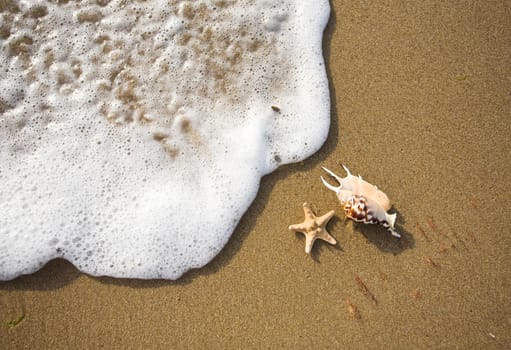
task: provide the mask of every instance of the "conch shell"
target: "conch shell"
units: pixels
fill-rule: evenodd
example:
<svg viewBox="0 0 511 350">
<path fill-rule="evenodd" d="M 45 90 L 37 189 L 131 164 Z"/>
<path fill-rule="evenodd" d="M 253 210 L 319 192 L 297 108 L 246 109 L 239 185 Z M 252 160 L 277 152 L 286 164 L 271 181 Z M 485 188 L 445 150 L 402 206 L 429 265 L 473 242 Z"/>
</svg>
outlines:
<svg viewBox="0 0 511 350">
<path fill-rule="evenodd" d="M 322 183 L 329 189 L 335 192 L 344 210 L 347 217 L 357 222 L 361 222 L 367 224 L 379 224 L 386 228 L 394 237 L 401 237 L 394 227 L 396 215 L 387 213 L 391 206 L 388 196 L 374 185 L 362 179 L 361 176 L 353 176 L 345 165 L 342 165 L 347 174 L 343 179 L 328 169 L 323 167 L 325 171 L 339 182 L 339 186 L 334 186 L 330 184 L 321 176 Z"/>
</svg>

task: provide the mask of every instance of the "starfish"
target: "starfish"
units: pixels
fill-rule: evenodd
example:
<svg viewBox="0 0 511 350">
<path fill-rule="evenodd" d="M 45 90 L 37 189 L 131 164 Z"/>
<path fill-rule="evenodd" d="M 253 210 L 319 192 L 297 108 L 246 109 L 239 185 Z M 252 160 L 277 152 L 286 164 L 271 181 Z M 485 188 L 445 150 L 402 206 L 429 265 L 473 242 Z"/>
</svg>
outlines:
<svg viewBox="0 0 511 350">
<path fill-rule="evenodd" d="M 296 232 L 300 232 L 305 234 L 306 238 L 305 253 L 310 254 L 313 245 L 316 239 L 321 239 L 333 245 L 336 245 L 336 240 L 327 232 L 326 227 L 327 224 L 334 214 L 333 210 L 319 217 L 316 216 L 308 203 L 304 203 L 303 206 L 305 218 L 304 222 L 300 224 L 290 225 L 289 230 Z"/>
</svg>

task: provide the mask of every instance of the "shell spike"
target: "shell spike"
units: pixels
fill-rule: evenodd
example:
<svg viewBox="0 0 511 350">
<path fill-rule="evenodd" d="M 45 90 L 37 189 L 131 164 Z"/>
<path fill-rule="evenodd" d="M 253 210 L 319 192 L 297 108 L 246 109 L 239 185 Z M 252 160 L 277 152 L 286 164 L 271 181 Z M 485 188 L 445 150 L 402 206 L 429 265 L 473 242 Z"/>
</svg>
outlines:
<svg viewBox="0 0 511 350">
<path fill-rule="evenodd" d="M 351 174 L 351 173 L 347 167 L 343 164 L 341 164 L 343 168 L 346 172 L 349 177 Z"/>
<path fill-rule="evenodd" d="M 387 222 L 388 222 L 388 226 L 387 228 L 394 237 L 400 238 L 401 236 L 395 229 L 394 227 L 397 214 L 395 213 L 391 214 L 386 214 Z"/>
<path fill-rule="evenodd" d="M 401 235 L 394 230 L 396 229 L 390 229 L 390 234 L 391 232 L 392 236 L 399 238 L 401 238 Z"/>
<path fill-rule="evenodd" d="M 391 214 L 386 214 L 387 220 L 389 224 L 392 228 L 394 227 L 397 214 L 395 213 Z"/>
<path fill-rule="evenodd" d="M 329 189 L 337 193 L 341 188 L 341 186 L 336 187 L 328 183 L 323 177 L 324 176 L 320 176 L 321 179 L 324 185 Z"/>
<path fill-rule="evenodd" d="M 336 179 L 339 183 L 340 184 L 342 184 L 342 178 L 340 177 L 330 170 L 324 167 L 321 168 L 325 171 L 331 176 Z"/>
</svg>

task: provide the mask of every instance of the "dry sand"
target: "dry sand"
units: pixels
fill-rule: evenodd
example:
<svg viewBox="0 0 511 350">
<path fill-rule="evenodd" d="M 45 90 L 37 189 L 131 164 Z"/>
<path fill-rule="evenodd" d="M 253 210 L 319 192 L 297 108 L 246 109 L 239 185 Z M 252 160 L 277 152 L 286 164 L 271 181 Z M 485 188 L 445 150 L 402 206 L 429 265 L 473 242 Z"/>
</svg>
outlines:
<svg viewBox="0 0 511 350">
<path fill-rule="evenodd" d="M 264 178 L 258 197 L 240 223 L 224 251 L 205 268 L 189 273 L 178 282 L 125 280 L 86 277 L 65 261 L 54 261 L 35 274 L 0 284 L 0 348 L 33 349 L 56 348 L 242 348 L 423 349 L 440 348 L 487 349 L 511 347 L 510 183 L 511 87 L 511 8 L 508 1 L 453 2 L 421 1 L 364 2 L 336 1 L 324 41 L 332 99 L 332 128 L 328 141 L 319 153 L 302 163 L 288 166 Z M 341 161 L 387 192 L 399 213 L 398 226 L 404 237 L 397 241 L 381 228 L 346 222 L 333 194 L 325 189 L 319 180 L 322 165 L 340 172 Z M 287 225 L 302 221 L 302 202 L 311 201 L 319 214 L 335 208 L 338 216 L 327 227 L 340 243 L 335 247 L 319 241 L 314 247 L 312 257 L 304 254 L 304 237 L 287 232 Z M 377 304 L 361 291 L 357 276 L 375 297 Z M 360 319 L 351 318 L 346 298 L 360 314 Z M 15 326 L 6 324 L 23 315 L 24 319 Z"/>
</svg>

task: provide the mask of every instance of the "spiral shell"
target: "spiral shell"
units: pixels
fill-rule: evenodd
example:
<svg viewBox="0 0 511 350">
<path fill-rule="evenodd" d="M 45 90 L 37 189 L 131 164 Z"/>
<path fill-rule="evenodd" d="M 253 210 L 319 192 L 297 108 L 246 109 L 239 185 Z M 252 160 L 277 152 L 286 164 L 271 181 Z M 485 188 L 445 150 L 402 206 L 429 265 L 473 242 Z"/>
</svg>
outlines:
<svg viewBox="0 0 511 350">
<path fill-rule="evenodd" d="M 322 168 L 338 181 L 340 185 L 337 187 L 330 185 L 322 176 L 321 179 L 326 187 L 335 192 L 347 217 L 357 222 L 361 222 L 367 224 L 379 224 L 386 228 L 394 237 L 401 237 L 394 228 L 396 214 L 391 214 L 387 213 L 391 206 L 390 202 L 386 194 L 380 190 L 375 186 L 364 180 L 360 176 L 356 177 L 352 175 L 347 168 L 343 165 L 348 175 L 344 179 L 338 176 L 326 168 Z"/>
</svg>

